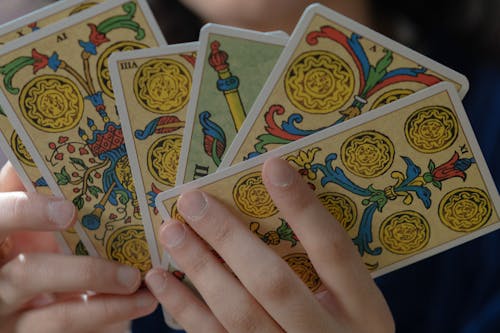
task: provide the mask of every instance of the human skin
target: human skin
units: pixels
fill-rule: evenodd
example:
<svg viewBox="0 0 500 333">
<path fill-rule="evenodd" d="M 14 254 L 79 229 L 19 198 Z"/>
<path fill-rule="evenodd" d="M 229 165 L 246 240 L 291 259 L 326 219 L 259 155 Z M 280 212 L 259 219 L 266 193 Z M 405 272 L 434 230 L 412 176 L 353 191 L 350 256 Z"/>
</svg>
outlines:
<svg viewBox="0 0 500 333">
<path fill-rule="evenodd" d="M 174 220 L 167 221 L 160 230 L 160 241 L 176 263 L 186 274 L 204 299 L 205 303 L 171 274 L 158 269 L 150 271 L 145 278 L 148 286 L 164 307 L 188 332 L 307 332 L 328 332 L 389 333 L 395 330 L 391 313 L 381 293 L 371 278 L 349 237 L 342 227 L 321 204 L 299 174 L 285 161 L 274 158 L 265 162 L 263 169 L 264 183 L 275 204 L 300 240 L 324 285 L 324 289 L 314 295 L 285 262 L 263 242 L 251 232 L 234 212 L 206 193 L 195 191 L 182 194 L 177 206 L 187 225 Z M 226 269 L 210 248 L 216 251 L 233 273 Z"/>
<path fill-rule="evenodd" d="M 51 231 L 60 231 L 72 226 L 76 220 L 76 211 L 72 203 L 56 198 L 33 193 L 26 193 L 17 175 L 11 165 L 7 164 L 0 173 L 0 275 L 0 333 L 67 333 L 92 332 L 123 333 L 129 325 L 130 320 L 147 315 L 157 307 L 157 300 L 147 290 L 138 290 L 141 278 L 137 269 L 101 259 L 88 257 L 69 256 L 61 254 Z M 84 293 L 89 290 L 93 291 L 93 296 Z"/>
</svg>

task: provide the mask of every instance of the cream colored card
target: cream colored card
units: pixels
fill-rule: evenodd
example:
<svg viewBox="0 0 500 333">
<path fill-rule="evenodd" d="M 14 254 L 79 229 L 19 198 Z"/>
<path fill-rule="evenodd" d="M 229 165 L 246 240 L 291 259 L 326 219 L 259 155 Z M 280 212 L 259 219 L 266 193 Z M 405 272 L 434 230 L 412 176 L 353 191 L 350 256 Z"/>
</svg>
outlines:
<svg viewBox="0 0 500 333">
<path fill-rule="evenodd" d="M 363 261 L 374 277 L 415 262 L 497 229 L 500 225 L 499 217 L 500 201 L 498 193 L 485 162 L 454 86 L 448 83 L 441 83 L 379 109 L 272 151 L 266 154 L 161 194 L 157 198 L 157 205 L 163 216 L 180 218 L 175 204 L 181 192 L 197 188 L 210 193 L 237 211 L 248 228 L 286 260 L 312 290 L 316 290 L 322 285 L 302 246 L 272 201 L 263 184 L 261 174 L 262 163 L 271 156 L 278 156 L 289 161 L 310 185 L 317 197 L 349 234 Z"/>
</svg>

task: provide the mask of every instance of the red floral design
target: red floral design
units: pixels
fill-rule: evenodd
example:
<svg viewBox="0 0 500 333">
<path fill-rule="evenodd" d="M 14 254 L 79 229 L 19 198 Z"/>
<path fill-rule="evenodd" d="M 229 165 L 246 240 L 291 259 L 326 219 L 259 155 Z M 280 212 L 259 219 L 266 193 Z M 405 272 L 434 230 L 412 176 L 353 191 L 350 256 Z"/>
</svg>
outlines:
<svg viewBox="0 0 500 333">
<path fill-rule="evenodd" d="M 32 49 L 32 58 L 34 59 L 33 70 L 34 74 L 35 74 L 40 70 L 44 68 L 48 65 L 48 60 L 49 60 L 48 56 L 45 55 L 40 53 L 35 49 Z"/>
<path fill-rule="evenodd" d="M 91 31 L 89 38 L 90 42 L 96 46 L 96 47 L 102 44 L 110 41 L 106 36 L 106 35 L 99 32 L 96 25 L 91 23 L 87 25 L 90 27 Z"/>
</svg>

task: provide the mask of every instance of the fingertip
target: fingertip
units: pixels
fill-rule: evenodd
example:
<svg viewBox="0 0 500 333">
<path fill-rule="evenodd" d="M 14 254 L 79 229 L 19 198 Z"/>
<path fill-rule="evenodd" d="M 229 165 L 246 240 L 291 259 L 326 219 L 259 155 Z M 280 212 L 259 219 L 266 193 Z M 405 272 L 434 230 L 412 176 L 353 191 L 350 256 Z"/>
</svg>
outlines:
<svg viewBox="0 0 500 333">
<path fill-rule="evenodd" d="M 158 297 L 160 295 L 165 291 L 167 283 L 167 272 L 161 269 L 156 268 L 151 270 L 147 273 L 145 278 L 146 284 L 148 288 L 154 295 Z"/>
<path fill-rule="evenodd" d="M 59 198 L 50 198 L 49 202 L 47 206 L 47 211 L 50 222 L 55 225 L 59 229 L 64 230 L 69 228 L 74 225 L 77 219 L 77 211 L 75 206 L 72 202 Z"/>
<path fill-rule="evenodd" d="M 281 188 L 287 188 L 291 186 L 295 181 L 297 177 L 297 172 L 287 161 L 277 157 L 272 157 L 265 161 L 263 168 L 263 179 L 266 185 Z"/>
</svg>

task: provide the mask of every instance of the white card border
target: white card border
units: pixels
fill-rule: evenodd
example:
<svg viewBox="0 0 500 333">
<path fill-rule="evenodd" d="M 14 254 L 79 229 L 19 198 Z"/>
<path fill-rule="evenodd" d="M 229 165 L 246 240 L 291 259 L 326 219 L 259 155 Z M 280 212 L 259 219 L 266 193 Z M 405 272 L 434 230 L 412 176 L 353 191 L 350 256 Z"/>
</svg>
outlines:
<svg viewBox="0 0 500 333">
<path fill-rule="evenodd" d="M 179 160 L 178 171 L 176 177 L 176 185 L 180 185 L 184 183 L 184 179 L 189 155 L 189 149 L 191 144 L 195 118 L 198 105 L 198 99 L 200 91 L 204 68 L 205 58 L 207 57 L 208 43 L 209 36 L 213 34 L 244 39 L 251 41 L 275 45 L 280 45 L 285 46 L 290 38 L 284 36 L 282 31 L 264 33 L 252 30 L 244 29 L 223 25 L 208 23 L 201 28 L 200 32 L 199 43 L 199 51 L 195 65 L 191 91 L 191 97 L 188 103 L 186 118 L 186 123 Z"/>
<path fill-rule="evenodd" d="M 22 38 L 14 40 L 6 44 L 0 48 L 0 57 L 22 47 L 67 28 L 78 24 L 99 14 L 120 6 L 132 0 L 110 0 L 104 3 L 96 5 L 86 10 L 71 17 L 66 18 L 51 25 L 31 33 Z M 53 176 L 35 147 L 21 122 L 12 108 L 8 100 L 0 89 L 0 104 L 12 125 L 18 134 L 52 192 L 56 196 L 64 198 L 64 195 L 54 179 Z M 166 42 L 155 19 L 150 10 L 146 0 L 135 0 L 140 7 L 149 23 L 154 36 L 160 45 L 166 45 Z M 99 256 L 98 252 L 85 231 L 79 220 L 74 226 L 82 242 L 91 256 Z"/>
<path fill-rule="evenodd" d="M 115 101 L 121 124 L 132 173 L 134 180 L 142 218 L 151 255 L 153 267 L 157 267 L 168 268 L 168 266 L 162 266 L 161 258 L 166 254 L 164 252 L 161 257 L 158 251 L 158 245 L 153 226 L 146 193 L 142 190 L 145 188 L 132 129 L 130 123 L 130 119 L 127 110 L 123 87 L 117 62 L 129 60 L 141 60 L 145 58 L 160 57 L 184 53 L 197 52 L 199 43 L 197 42 L 178 44 L 166 46 L 159 48 L 153 48 L 112 54 L 109 59 L 108 64 L 115 97 Z"/>
<path fill-rule="evenodd" d="M 469 83 L 467 78 L 454 70 L 436 62 L 425 56 L 403 45 L 384 36 L 379 33 L 348 18 L 320 4 L 312 4 L 306 8 L 290 38 L 290 40 L 262 89 L 236 137 L 225 154 L 218 170 L 231 166 L 234 160 L 257 118 L 261 115 L 262 109 L 266 102 L 278 83 L 283 72 L 301 40 L 312 19 L 317 15 L 321 16 L 351 30 L 367 39 L 377 41 L 377 43 L 441 75 L 445 71 L 448 77 L 462 85 L 459 94 L 463 99 L 469 88 Z"/>
<path fill-rule="evenodd" d="M 196 189 L 221 179 L 252 168 L 262 164 L 270 157 L 281 157 L 287 154 L 312 144 L 327 137 L 333 136 L 401 109 L 423 99 L 443 92 L 447 92 L 460 119 L 460 123 L 472 151 L 483 180 L 491 198 L 492 203 L 498 215 L 500 211 L 500 198 L 499 194 L 473 131 L 455 87 L 451 82 L 442 82 L 379 108 L 374 112 L 368 112 L 350 120 L 288 144 L 244 162 L 241 162 L 214 174 L 209 175 L 173 189 L 159 194 L 156 200 L 157 207 L 166 221 L 170 218 L 163 202 L 186 191 Z M 500 220 L 491 225 L 440 245 L 421 253 L 417 254 L 381 269 L 370 274 L 375 278 L 434 255 L 500 228 Z"/>
</svg>

